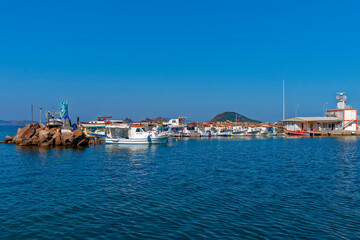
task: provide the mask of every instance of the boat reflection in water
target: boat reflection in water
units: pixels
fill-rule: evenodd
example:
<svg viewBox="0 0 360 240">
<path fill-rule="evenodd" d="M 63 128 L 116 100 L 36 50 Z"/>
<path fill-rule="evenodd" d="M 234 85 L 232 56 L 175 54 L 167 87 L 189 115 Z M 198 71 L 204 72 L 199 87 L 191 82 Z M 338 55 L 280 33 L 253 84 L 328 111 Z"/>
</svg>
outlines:
<svg viewBox="0 0 360 240">
<path fill-rule="evenodd" d="M 169 144 L 106 144 L 105 147 L 105 152 L 106 152 L 112 156 L 118 156 L 120 159 L 125 157 L 129 160 L 134 161 L 136 161 L 140 159 L 144 156 L 149 154 L 149 153 L 153 154 L 160 148 L 167 148 Z"/>
<path fill-rule="evenodd" d="M 105 147 L 106 152 L 117 152 L 120 150 L 124 150 L 132 152 L 133 151 L 141 151 L 153 149 L 157 148 L 159 145 L 140 144 L 106 144 Z"/>
</svg>

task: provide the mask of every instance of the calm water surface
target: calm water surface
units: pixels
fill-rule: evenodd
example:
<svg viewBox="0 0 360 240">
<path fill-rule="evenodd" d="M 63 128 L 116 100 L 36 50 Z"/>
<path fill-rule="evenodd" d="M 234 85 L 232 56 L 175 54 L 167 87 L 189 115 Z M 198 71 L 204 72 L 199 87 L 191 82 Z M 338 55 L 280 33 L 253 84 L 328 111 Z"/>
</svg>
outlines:
<svg viewBox="0 0 360 240">
<path fill-rule="evenodd" d="M 301 239 L 360 239 L 360 143 L 357 137 L 339 138 L 300 138 L 296 139 L 174 140 L 167 146 L 100 146 L 82 149 L 50 149 L 22 148 L 12 145 L 0 144 L 0 239 L 203 239 L 276 239 L 280 238 Z M 13 135 L 18 127 L 2 127 L 0 131 L 1 140 L 7 133 Z"/>
</svg>

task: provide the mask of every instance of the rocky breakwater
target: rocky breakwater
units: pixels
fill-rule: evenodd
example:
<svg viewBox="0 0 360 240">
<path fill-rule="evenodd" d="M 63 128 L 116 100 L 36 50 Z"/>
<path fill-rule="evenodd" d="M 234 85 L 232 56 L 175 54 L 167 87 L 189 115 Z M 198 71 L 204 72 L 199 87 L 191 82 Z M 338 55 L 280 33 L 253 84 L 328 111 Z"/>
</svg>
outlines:
<svg viewBox="0 0 360 240">
<path fill-rule="evenodd" d="M 15 144 L 21 146 L 33 146 L 52 147 L 59 146 L 72 147 L 87 146 L 93 142 L 99 142 L 99 139 L 92 139 L 87 137 L 82 130 L 76 130 L 73 132 L 68 131 L 64 131 L 60 129 L 50 128 L 42 126 L 36 123 L 26 125 L 23 129 L 19 128 L 17 132 L 13 137 L 7 135 L 2 143 Z"/>
</svg>

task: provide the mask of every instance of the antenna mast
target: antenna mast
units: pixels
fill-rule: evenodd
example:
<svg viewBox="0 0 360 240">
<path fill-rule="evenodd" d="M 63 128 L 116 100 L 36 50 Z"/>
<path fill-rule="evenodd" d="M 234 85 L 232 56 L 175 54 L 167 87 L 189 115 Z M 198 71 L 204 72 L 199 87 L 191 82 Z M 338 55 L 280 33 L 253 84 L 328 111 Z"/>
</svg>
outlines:
<svg viewBox="0 0 360 240">
<path fill-rule="evenodd" d="M 285 120 L 285 88 L 284 73 L 283 76 L 283 120 Z"/>
</svg>

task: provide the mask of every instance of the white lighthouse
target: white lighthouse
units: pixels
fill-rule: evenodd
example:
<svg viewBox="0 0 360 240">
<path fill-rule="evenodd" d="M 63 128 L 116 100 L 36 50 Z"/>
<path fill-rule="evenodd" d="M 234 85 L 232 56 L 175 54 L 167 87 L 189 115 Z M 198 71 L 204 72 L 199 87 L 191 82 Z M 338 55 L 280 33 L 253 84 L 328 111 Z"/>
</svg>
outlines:
<svg viewBox="0 0 360 240">
<path fill-rule="evenodd" d="M 340 92 L 338 96 L 336 96 L 337 104 L 337 109 L 344 109 L 349 108 L 351 107 L 346 105 L 347 97 L 343 94 L 346 92 Z"/>
</svg>

